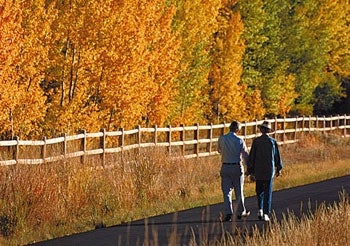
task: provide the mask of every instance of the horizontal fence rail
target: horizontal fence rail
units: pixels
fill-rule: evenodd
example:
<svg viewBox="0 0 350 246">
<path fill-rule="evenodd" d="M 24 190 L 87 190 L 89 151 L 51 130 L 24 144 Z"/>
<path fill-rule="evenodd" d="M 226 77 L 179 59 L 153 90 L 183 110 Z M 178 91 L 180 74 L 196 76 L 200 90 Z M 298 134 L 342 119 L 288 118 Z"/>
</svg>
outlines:
<svg viewBox="0 0 350 246">
<path fill-rule="evenodd" d="M 228 131 L 230 123 L 223 123 L 215 125 L 211 124 L 207 125 L 201 125 L 197 124 L 193 126 L 163 127 L 142 128 L 139 126 L 131 130 L 122 130 L 110 132 L 104 130 L 94 133 L 90 133 L 83 131 L 77 135 L 69 136 L 65 134 L 58 138 L 38 140 L 34 141 L 28 140 L 20 140 L 17 136 L 14 140 L 4 141 L 0 141 L 0 166 L 4 166 L 20 164 L 41 164 L 59 161 L 64 161 L 74 158 L 79 158 L 83 164 L 87 157 L 99 155 L 102 165 L 105 165 L 106 159 L 106 155 L 117 155 L 133 150 L 137 151 L 151 147 L 161 147 L 166 148 L 169 156 L 176 156 L 180 155 L 186 158 L 191 158 L 217 155 L 217 143 L 220 136 Z M 320 117 L 304 117 L 264 119 L 270 121 L 274 130 L 272 136 L 281 144 L 295 143 L 304 134 L 312 132 L 334 132 L 348 138 L 350 134 L 350 116 L 344 115 L 340 116 Z M 243 122 L 240 134 L 246 141 L 249 147 L 253 139 L 258 136 L 258 125 L 262 124 L 263 120 L 256 120 L 252 122 Z"/>
</svg>

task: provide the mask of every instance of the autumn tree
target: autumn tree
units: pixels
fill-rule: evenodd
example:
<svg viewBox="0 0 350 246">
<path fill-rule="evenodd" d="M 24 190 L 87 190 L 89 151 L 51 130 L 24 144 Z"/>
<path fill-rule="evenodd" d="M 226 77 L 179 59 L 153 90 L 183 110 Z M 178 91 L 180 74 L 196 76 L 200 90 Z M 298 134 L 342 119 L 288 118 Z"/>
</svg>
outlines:
<svg viewBox="0 0 350 246">
<path fill-rule="evenodd" d="M 338 0 L 339 1 L 324 0 L 320 1 L 319 0 L 320 6 L 316 20 L 319 25 L 323 24 L 324 30 L 327 34 L 328 37 L 327 42 L 326 59 L 328 62 L 324 68 L 321 82 L 315 90 L 314 92 L 313 107 L 313 112 L 318 115 L 331 114 L 335 107 L 345 95 L 345 84 L 350 78 L 350 29 L 349 22 L 350 6 L 348 1 Z"/>
<path fill-rule="evenodd" d="M 348 41 L 340 46 L 337 40 L 345 40 L 348 28 L 344 17 L 346 14 L 340 12 L 348 7 L 345 1 L 315 1 L 311 0 L 303 1 L 262 1 L 258 0 L 252 1 L 241 0 L 240 7 L 245 27 L 243 36 L 247 45 L 244 58 L 242 81 L 248 85 L 248 95 L 253 91 L 259 95 L 265 110 L 264 115 L 312 114 L 316 105 L 324 105 L 321 98 L 328 98 L 330 104 L 343 96 L 340 81 L 335 72 L 331 67 L 335 68 L 338 58 L 342 56 L 342 67 L 346 67 L 348 57 L 347 50 Z M 248 97 L 246 102 L 249 103 L 252 97 Z M 340 56 L 339 50 L 344 53 Z M 253 110 L 248 107 L 248 111 Z"/>
<path fill-rule="evenodd" d="M 23 138 L 28 137 L 35 137 L 42 136 L 41 129 L 45 114 L 45 98 L 40 87 L 40 83 L 44 76 L 44 71 L 46 67 L 47 55 L 46 37 L 49 31 L 48 24 L 51 20 L 51 16 L 54 15 L 51 8 L 43 9 L 44 1 L 3 1 L 1 5 L 0 15 L 1 15 L 0 25 L 2 30 L 0 38 L 1 53 L 0 62 L 1 70 L 0 102 L 2 110 L 0 118 L 3 136 L 11 136 L 16 135 Z"/>
<path fill-rule="evenodd" d="M 91 103 L 94 97 L 94 89 L 100 77 L 100 63 L 98 59 L 98 51 L 104 48 L 107 49 L 99 39 L 97 35 L 101 35 L 102 24 L 110 15 L 105 13 L 110 9 L 106 7 L 106 3 L 98 5 L 96 1 L 91 1 L 87 3 L 84 1 L 52 1 L 57 14 L 51 25 L 50 39 L 49 66 L 47 67 L 45 80 L 41 83 L 47 97 L 47 104 L 49 107 L 45 120 L 47 133 L 53 135 L 65 132 L 71 134 L 80 129 L 86 129 L 90 131 L 96 131 L 100 129 L 101 125 L 96 115 L 97 111 L 97 105 Z M 103 40 L 103 35 L 99 37 Z"/>
<path fill-rule="evenodd" d="M 57 131 L 74 132 L 82 128 L 92 131 L 97 131 L 101 128 L 112 130 L 121 127 L 133 127 L 138 124 L 163 124 L 168 114 L 168 105 L 176 89 L 173 85 L 173 81 L 181 54 L 177 52 L 178 43 L 171 27 L 171 23 L 174 13 L 174 7 L 165 5 L 164 1 L 154 1 L 150 4 L 148 1 L 130 2 L 111 0 L 102 2 L 98 1 L 71 1 L 67 2 L 55 1 L 55 7 L 59 13 L 52 25 L 52 46 L 51 59 L 52 63 L 48 71 L 43 87 L 47 94 L 50 105 L 46 120 L 48 125 Z"/>
<path fill-rule="evenodd" d="M 190 124 L 202 122 L 207 122 L 205 116 L 210 109 L 210 105 L 208 93 L 208 78 L 211 61 L 210 50 L 212 43 L 212 35 L 218 28 L 217 18 L 221 5 L 221 1 L 203 1 L 199 0 L 189 1 L 181 1 L 175 0 L 172 1 L 177 7 L 175 16 L 173 22 L 173 27 L 179 34 L 179 39 L 181 42 L 180 50 L 182 54 L 182 58 L 180 62 L 179 71 L 175 79 L 177 90 L 172 105 L 172 110 L 169 116 L 168 122 L 173 125 L 184 124 Z"/>
<path fill-rule="evenodd" d="M 191 1 L 167 0 L 126 2 L 118 0 L 92 1 L 72 0 L 68 1 L 52 0 L 7 1 L 1 0 L 0 11 L 0 25 L 2 29 L 0 36 L 0 105 L 2 109 L 0 116 L 1 135 L 4 139 L 15 136 L 28 137 L 56 136 L 63 132 L 74 135 L 79 129 L 98 131 L 102 128 L 113 130 L 123 127 L 132 128 L 136 125 L 172 125 L 228 121 L 232 119 L 249 120 L 266 116 L 284 116 L 290 114 L 326 113 L 331 111 L 337 101 L 345 95 L 342 84 L 348 83 L 350 74 L 349 37 L 349 4 L 347 0 L 293 1 L 257 0 Z"/>
<path fill-rule="evenodd" d="M 12 125 L 13 113 L 17 105 L 13 103 L 15 98 L 17 76 L 15 75 L 16 63 L 17 65 L 20 51 L 20 43 L 21 31 L 20 22 L 21 18 L 20 11 L 20 7 L 18 3 L 10 3 L 5 0 L 3 0 L 1 4 L 0 14 L 1 18 L 0 25 L 2 31 L 0 35 L 1 56 L 0 59 L 0 77 L 1 81 L 0 86 L 0 90 L 1 96 L 0 101 L 1 105 L 0 122 L 3 135 L 7 133 L 7 137 L 11 137 L 13 133 Z"/>
<path fill-rule="evenodd" d="M 290 61 L 285 54 L 285 49 L 289 44 L 286 40 L 286 34 L 289 30 L 285 19 L 288 15 L 289 7 L 288 1 L 243 1 L 240 1 L 241 10 L 244 17 L 243 20 L 245 28 L 243 35 L 247 44 L 243 66 L 244 70 L 242 80 L 248 85 L 247 101 L 257 100 L 258 104 L 263 106 L 260 110 L 250 104 L 246 110 L 256 112 L 252 115 L 259 118 L 264 114 L 285 116 L 291 109 L 297 95 L 295 87 L 295 75 L 289 72 Z"/>
<path fill-rule="evenodd" d="M 294 2 L 290 5 L 289 16 L 285 19 L 288 26 L 288 32 L 285 32 L 286 38 L 289 44 L 285 49 L 285 53 L 291 62 L 287 72 L 294 74 L 295 78 L 295 87 L 298 95 L 293 106 L 291 113 L 296 114 L 308 115 L 313 113 L 315 98 L 315 93 L 316 88 L 330 78 L 326 73 L 325 69 L 329 61 L 328 54 L 330 37 L 327 24 L 322 17 L 322 1 L 313 1 L 310 0 L 301 2 Z"/>
<path fill-rule="evenodd" d="M 214 38 L 214 43 L 212 47 L 211 54 L 213 60 L 211 70 L 209 77 L 209 83 L 210 87 L 209 91 L 209 95 L 211 103 L 211 109 L 209 113 L 209 118 L 211 122 L 230 121 L 233 119 L 241 120 L 245 120 L 247 117 L 245 109 L 246 105 L 244 100 L 245 86 L 240 83 L 242 72 L 242 65 L 241 67 L 242 58 L 245 47 L 241 35 L 243 31 L 243 25 L 240 14 L 238 10 L 238 5 L 237 1 L 226 1 L 225 5 L 219 10 L 219 14 L 217 18 L 219 29 L 213 34 Z"/>
<path fill-rule="evenodd" d="M 350 76 L 350 10 L 350 4 L 348 0 L 323 0 L 322 3 L 322 8 L 318 17 L 319 21 L 325 22 L 328 31 L 329 37 L 329 46 L 327 55 L 329 63 L 327 67 L 327 70 L 334 73 L 342 78 L 349 78 Z"/>
<path fill-rule="evenodd" d="M 177 94 L 177 88 L 174 83 L 181 55 L 176 33 L 172 30 L 171 23 L 176 9 L 171 5 L 165 5 L 163 1 L 154 1 L 124 2 L 122 6 L 114 6 L 112 20 L 108 28 L 109 35 L 107 39 L 110 43 L 108 47 L 114 47 L 108 52 L 104 52 L 102 61 L 100 91 L 102 101 L 100 108 L 108 127 L 114 129 L 120 127 L 132 127 L 137 124 L 152 125 L 163 125 L 170 111 L 170 106 L 173 96 Z"/>
<path fill-rule="evenodd" d="M 261 71 L 259 71 L 259 65 L 266 54 L 260 51 L 263 47 L 264 44 L 269 38 L 264 34 L 263 29 L 267 18 L 267 14 L 263 9 L 264 3 L 260 0 L 249 1 L 243 0 L 239 0 L 239 7 L 244 27 L 244 31 L 242 35 L 246 48 L 243 57 L 242 64 L 243 68 L 241 81 L 248 87 L 245 94 L 245 101 L 247 105 L 246 109 L 250 119 L 260 118 L 264 115 L 265 111 L 262 98 L 262 87 L 263 83 Z"/>
</svg>

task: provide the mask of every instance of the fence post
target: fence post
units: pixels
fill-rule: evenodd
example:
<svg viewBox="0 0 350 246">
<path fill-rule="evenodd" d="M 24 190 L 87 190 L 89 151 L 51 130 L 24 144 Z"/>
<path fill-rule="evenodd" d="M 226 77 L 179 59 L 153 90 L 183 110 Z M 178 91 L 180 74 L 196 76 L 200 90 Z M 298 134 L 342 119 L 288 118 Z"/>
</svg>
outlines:
<svg viewBox="0 0 350 246">
<path fill-rule="evenodd" d="M 46 163 L 46 159 L 45 161 L 46 157 L 46 137 L 43 138 L 44 143 L 42 147 L 42 159 L 44 163 Z"/>
<path fill-rule="evenodd" d="M 322 123 L 323 127 L 323 133 L 324 135 L 326 131 L 325 127 L 326 129 L 326 117 L 324 114 L 323 119 L 323 125 Z"/>
<path fill-rule="evenodd" d="M 301 136 L 304 137 L 305 129 L 305 117 L 303 114 L 302 121 L 302 131 Z"/>
<path fill-rule="evenodd" d="M 185 138 L 186 140 L 185 133 L 185 128 L 184 124 L 180 124 L 180 127 L 182 127 L 182 131 L 180 133 L 180 141 L 182 141 L 181 155 L 184 156 L 185 154 Z"/>
<path fill-rule="evenodd" d="M 256 137 L 258 133 L 258 121 L 256 118 L 255 120 L 254 133 Z"/>
<path fill-rule="evenodd" d="M 171 151 L 172 153 L 171 146 L 172 132 L 171 125 L 168 126 L 167 141 L 169 145 L 168 148 L 168 155 L 171 156 Z"/>
<path fill-rule="evenodd" d="M 62 135 L 64 139 L 64 141 L 62 143 L 62 149 L 64 158 L 64 162 L 65 162 L 67 161 L 66 157 L 67 153 L 67 140 L 66 133 L 63 133 Z"/>
<path fill-rule="evenodd" d="M 102 150 L 101 156 L 102 164 L 103 168 L 105 165 L 105 157 L 106 141 L 106 132 L 104 128 L 100 130 L 102 133 L 102 135 L 100 139 L 100 147 Z"/>
<path fill-rule="evenodd" d="M 194 131 L 194 140 L 197 140 L 197 142 L 194 146 L 194 154 L 196 154 L 198 158 L 199 150 L 199 142 L 198 144 L 199 136 L 199 124 L 197 123 L 195 124 L 196 128 Z"/>
<path fill-rule="evenodd" d="M 336 120 L 337 124 L 337 128 L 339 131 L 340 123 L 340 116 L 338 113 L 337 118 L 337 122 Z"/>
<path fill-rule="evenodd" d="M 121 150 L 120 153 L 120 159 L 123 166 L 124 164 L 123 159 L 123 155 L 124 139 L 124 128 L 120 128 L 119 130 L 121 133 L 120 137 L 119 135 L 118 148 L 119 146 Z"/>
<path fill-rule="evenodd" d="M 309 115 L 309 121 L 308 125 L 309 129 L 309 135 L 311 132 L 311 128 L 312 124 L 311 115 Z"/>
<path fill-rule="evenodd" d="M 210 128 L 207 133 L 207 138 L 209 139 L 209 143 L 207 145 L 206 152 L 208 152 L 210 156 L 212 149 L 212 141 L 213 129 L 213 125 L 214 124 L 210 123 Z"/>
<path fill-rule="evenodd" d="M 154 125 L 154 138 L 153 138 L 155 146 L 157 146 L 157 133 L 158 129 L 157 131 L 157 125 Z"/>
<path fill-rule="evenodd" d="M 224 120 L 223 124 L 223 128 L 221 130 L 221 135 L 224 135 L 225 133 L 226 124 Z"/>
<path fill-rule="evenodd" d="M 19 148 L 20 150 L 19 146 L 19 142 L 20 138 L 17 136 L 14 137 L 17 143 L 16 145 L 14 159 L 15 157 L 16 164 L 19 164 Z"/>
<path fill-rule="evenodd" d="M 137 144 L 139 145 L 139 149 L 142 141 L 141 128 L 141 126 L 140 125 L 137 125 L 136 129 L 137 127 Z"/>
<path fill-rule="evenodd" d="M 84 152 L 82 156 L 81 157 L 81 163 L 84 164 L 85 164 L 86 155 L 85 157 L 86 149 L 86 130 L 81 130 L 81 133 L 84 135 L 81 141 L 81 150 Z"/>
<path fill-rule="evenodd" d="M 344 124 L 343 122 L 344 127 L 343 134 L 345 138 L 347 134 L 347 116 L 348 115 L 344 114 Z"/>
<path fill-rule="evenodd" d="M 284 116 L 283 125 L 282 124 L 283 132 L 283 138 L 282 136 L 283 140 L 282 138 L 283 142 L 284 144 L 286 140 L 286 138 L 285 140 L 286 136 L 286 132 L 285 134 L 286 128 L 286 116 Z"/>
<path fill-rule="evenodd" d="M 119 148 L 120 146 L 123 151 L 124 143 L 124 128 L 120 128 L 119 131 L 121 131 L 121 135 L 119 137 Z"/>
<path fill-rule="evenodd" d="M 274 137 L 277 141 L 277 130 L 278 126 L 277 121 L 277 117 L 275 117 L 274 120 Z"/>
<path fill-rule="evenodd" d="M 136 150 L 137 155 L 140 155 L 141 151 L 142 136 L 141 131 L 141 127 L 142 126 L 138 125 L 134 128 L 137 129 L 137 136 L 136 134 L 137 141 L 136 139 L 137 143 L 138 146 Z"/>
<path fill-rule="evenodd" d="M 247 128 L 246 121 L 244 121 L 242 125 L 243 125 L 244 129 L 243 133 L 244 135 L 244 140 L 246 141 L 247 132 Z"/>
<path fill-rule="evenodd" d="M 295 120 L 296 118 L 295 125 L 294 140 L 295 142 L 297 140 L 297 136 L 298 124 L 298 116 L 296 116 Z"/>
</svg>

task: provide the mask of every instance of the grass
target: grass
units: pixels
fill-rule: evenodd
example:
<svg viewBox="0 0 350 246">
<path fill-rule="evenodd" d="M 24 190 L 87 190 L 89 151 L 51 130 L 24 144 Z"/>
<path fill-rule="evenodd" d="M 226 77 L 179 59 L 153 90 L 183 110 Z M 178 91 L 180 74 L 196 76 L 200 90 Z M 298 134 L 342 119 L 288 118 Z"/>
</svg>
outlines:
<svg viewBox="0 0 350 246">
<path fill-rule="evenodd" d="M 121 163 L 109 156 L 110 164 L 118 164 L 102 169 L 92 168 L 99 164 L 99 158 L 90 158 L 88 164 L 82 165 L 76 161 L 34 166 L 13 166 L 0 168 L 0 245 L 21 245 L 93 229 L 97 227 L 109 226 L 146 217 L 167 213 L 189 208 L 222 202 L 219 173 L 220 167 L 220 161 L 219 156 L 194 160 L 186 160 L 181 158 L 170 160 L 161 149 L 149 149 L 136 155 L 123 156 L 125 161 Z M 281 146 L 281 153 L 284 164 L 282 176 L 276 179 L 274 190 L 288 188 L 350 174 L 350 139 L 334 135 L 313 134 L 305 136 L 299 143 Z M 245 187 L 246 196 L 254 195 L 254 184 L 247 181 Z M 294 219 L 292 223 L 300 225 L 301 221 Z M 231 245 L 226 241 L 219 245 Z M 260 237 L 269 235 L 268 231 Z M 258 237 L 256 232 L 251 238 Z M 255 245 L 270 245 L 268 244 L 257 244 L 258 240 Z M 304 218 L 305 221 L 313 218 Z M 321 234 L 323 229 L 319 228 Z"/>
<path fill-rule="evenodd" d="M 350 236 L 349 232 L 350 226 L 350 210 L 349 197 L 344 191 L 340 195 L 340 203 L 335 203 L 331 206 L 327 206 L 323 204 L 318 207 L 314 213 L 304 214 L 304 216 L 300 219 L 292 214 L 288 214 L 280 223 L 271 223 L 262 231 L 255 229 L 251 236 L 242 238 L 228 236 L 228 238 L 224 238 L 219 242 L 209 242 L 208 245 L 219 245 L 224 246 L 228 245 L 233 246 L 237 245 L 256 246 L 260 245 L 269 246 L 273 246 L 277 245 L 282 246 L 314 246 L 343 245 L 347 245 L 350 240 Z"/>
</svg>

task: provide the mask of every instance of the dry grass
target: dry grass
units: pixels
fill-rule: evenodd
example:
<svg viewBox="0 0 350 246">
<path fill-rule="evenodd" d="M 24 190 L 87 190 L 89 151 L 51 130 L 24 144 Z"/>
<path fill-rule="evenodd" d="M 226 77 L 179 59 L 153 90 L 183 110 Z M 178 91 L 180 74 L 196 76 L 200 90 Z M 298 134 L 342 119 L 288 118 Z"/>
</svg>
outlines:
<svg viewBox="0 0 350 246">
<path fill-rule="evenodd" d="M 350 231 L 350 211 L 349 196 L 344 192 L 340 194 L 340 202 L 327 207 L 323 204 L 317 208 L 315 212 L 304 215 L 305 216 L 300 219 L 292 214 L 287 215 L 280 223 L 270 223 L 268 227 L 262 231 L 255 229 L 251 236 L 243 238 L 244 239 L 230 236 L 221 240 L 220 242 L 209 242 L 208 245 L 235 246 L 235 245 L 258 246 L 258 245 L 271 246 L 279 245 L 280 246 L 311 246 L 348 245 L 350 238 L 349 229 Z"/>
<path fill-rule="evenodd" d="M 21 245 L 100 227 L 113 225 L 119 223 L 193 207 L 221 202 L 221 196 L 219 172 L 220 166 L 219 157 L 203 158 L 196 160 L 185 160 L 181 158 L 170 160 L 161 149 L 149 149 L 140 153 L 124 157 L 122 162 L 110 158 L 110 166 L 104 169 L 95 169 L 98 158 L 90 158 L 88 164 L 82 165 L 77 161 L 35 166 L 13 166 L 0 168 L 0 245 Z M 297 144 L 281 146 L 281 150 L 285 168 L 282 177 L 277 179 L 275 183 L 275 189 L 286 188 L 349 174 L 350 168 L 348 164 L 350 157 L 350 140 L 334 135 L 309 135 Z M 253 184 L 247 182 L 245 189 L 246 196 L 253 195 Z M 268 232 L 261 236 L 267 236 Z M 300 224 L 298 220 L 294 223 Z"/>
</svg>

